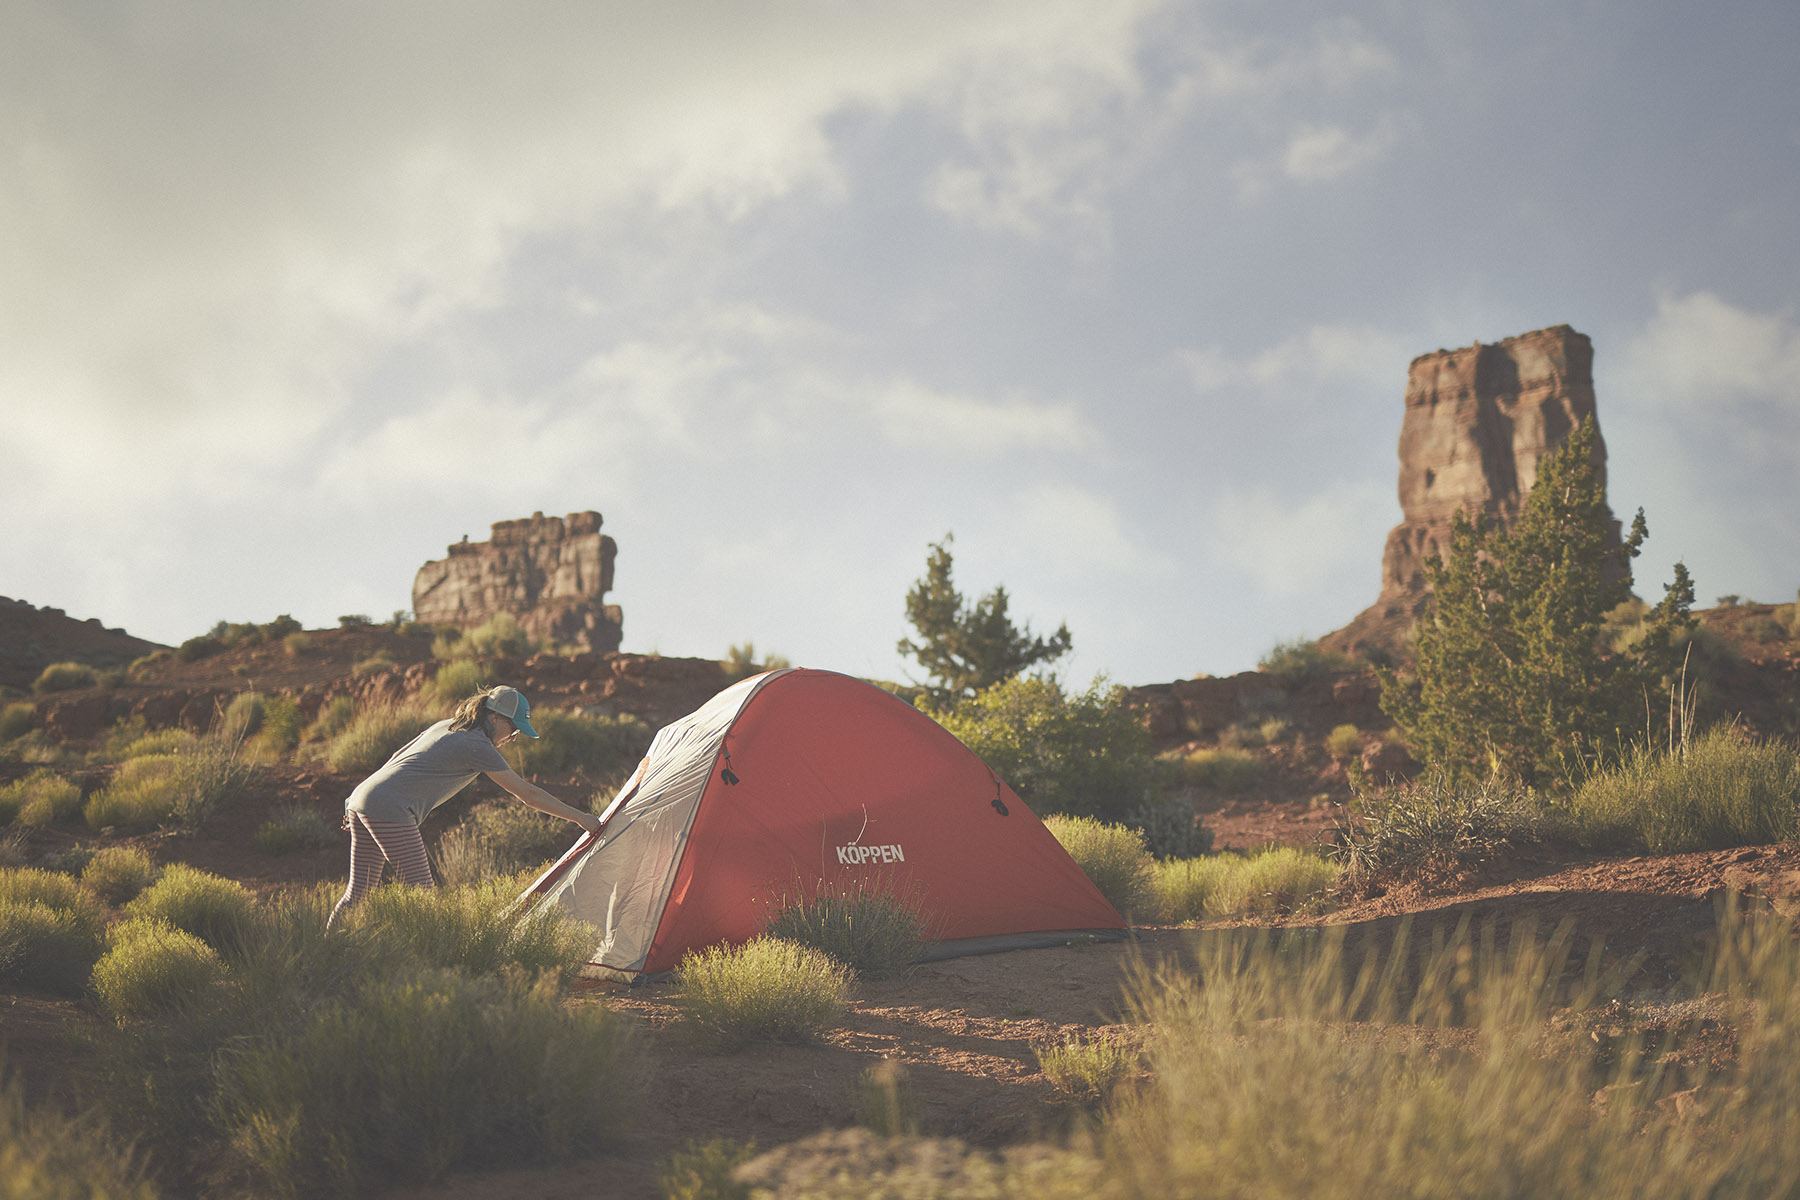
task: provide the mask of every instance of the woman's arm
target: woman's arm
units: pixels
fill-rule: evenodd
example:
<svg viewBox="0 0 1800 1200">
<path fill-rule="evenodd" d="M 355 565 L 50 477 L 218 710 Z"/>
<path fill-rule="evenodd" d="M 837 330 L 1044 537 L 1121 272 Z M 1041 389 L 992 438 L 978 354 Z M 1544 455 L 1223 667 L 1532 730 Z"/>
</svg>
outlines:
<svg viewBox="0 0 1800 1200">
<path fill-rule="evenodd" d="M 540 787 L 525 780 L 514 771 L 509 769 L 504 771 L 491 771 L 484 774 L 521 802 L 532 809 L 576 823 L 589 833 L 597 833 L 601 826 L 599 816 L 573 807 L 561 801 Z"/>
</svg>

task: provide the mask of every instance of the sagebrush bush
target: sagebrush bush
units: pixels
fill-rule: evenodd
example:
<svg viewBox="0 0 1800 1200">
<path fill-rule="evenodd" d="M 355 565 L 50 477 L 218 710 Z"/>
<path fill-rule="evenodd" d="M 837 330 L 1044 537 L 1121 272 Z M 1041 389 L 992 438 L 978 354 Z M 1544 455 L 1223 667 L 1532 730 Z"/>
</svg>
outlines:
<svg viewBox="0 0 1800 1200">
<path fill-rule="evenodd" d="M 80 881 L 104 903 L 115 906 L 122 905 L 133 899 L 160 876 L 161 870 L 145 852 L 135 847 L 121 846 L 104 847 L 96 851 L 81 872 Z"/>
<path fill-rule="evenodd" d="M 1149 851 L 1157 859 L 1187 858 L 1205 854 L 1211 850 L 1214 834 L 1202 822 L 1189 791 L 1182 789 L 1147 801 L 1127 814 L 1124 823 L 1140 832 Z"/>
<path fill-rule="evenodd" d="M 1179 925 L 1205 917 L 1221 917 L 1247 912 L 1289 912 L 1328 895 L 1336 887 L 1341 867 L 1314 854 L 1292 847 L 1273 847 L 1251 855 L 1227 854 L 1157 863 L 1151 885 L 1163 920 Z"/>
<path fill-rule="evenodd" d="M 909 967 L 929 944 L 928 922 L 918 898 L 901 894 L 878 884 L 823 889 L 815 895 L 792 897 L 772 914 L 761 930 L 765 935 L 820 949 L 864 978 L 887 978 Z"/>
<path fill-rule="evenodd" d="M 948 709 L 934 708 L 924 699 L 920 706 L 992 767 L 1037 814 L 1064 813 L 1117 819 L 1145 800 L 1158 778 L 1142 719 L 1124 703 L 1124 690 L 1097 677 L 1083 694 L 1066 694 L 1055 679 L 1018 677 L 992 687 Z"/>
<path fill-rule="evenodd" d="M 526 910 L 515 906 L 519 890 L 510 880 L 496 879 L 474 887 L 430 888 L 390 885 L 376 889 L 352 915 L 351 927 L 388 945 L 392 955 L 409 957 L 424 966 L 453 968 L 474 973 L 495 973 L 511 968 L 535 975 L 547 971 L 568 979 L 585 964 L 598 939 L 591 927 L 568 918 L 558 909 Z"/>
<path fill-rule="evenodd" d="M 577 774 L 593 779 L 621 774 L 632 769 L 647 751 L 655 733 L 646 723 L 631 715 L 611 716 L 552 710 L 532 710 L 531 719 L 541 738 L 516 741 L 524 773 L 558 776 Z"/>
<path fill-rule="evenodd" d="M 33 683 L 32 689 L 37 695 L 93 687 L 100 683 L 99 673 L 91 666 L 80 662 L 64 661 L 50 664 L 43 669 Z"/>
<path fill-rule="evenodd" d="M 1258 669 L 1263 672 L 1282 676 L 1296 683 L 1310 682 L 1325 675 L 1356 670 L 1359 665 L 1355 660 L 1320 647 L 1316 641 L 1302 637 L 1277 644 L 1259 660 Z"/>
<path fill-rule="evenodd" d="M 129 758 L 118 766 L 108 784 L 90 795 L 83 810 L 88 825 L 97 831 L 113 827 L 136 830 L 171 824 L 192 829 L 203 825 L 216 809 L 236 799 L 249 774 L 249 765 L 240 757 L 241 741 L 217 735 L 199 739 L 174 752 Z"/>
<path fill-rule="evenodd" d="M 156 1200 L 156 1189 L 146 1180 L 136 1155 L 90 1116 L 70 1117 L 54 1101 L 29 1107 L 17 1081 L 0 1066 L 0 1195 L 19 1200 Z"/>
<path fill-rule="evenodd" d="M 778 938 L 759 937 L 739 947 L 720 945 L 691 951 L 683 957 L 678 969 L 679 1005 L 683 1020 L 698 1040 L 715 1048 L 732 1049 L 754 1041 L 807 1042 L 817 1040 L 836 1020 L 846 1005 L 852 970 L 822 951 Z"/>
<path fill-rule="evenodd" d="M 1334 759 L 1346 759 L 1354 757 L 1359 751 L 1361 743 L 1361 732 L 1355 724 L 1346 723 L 1335 726 L 1326 737 L 1325 748 Z"/>
<path fill-rule="evenodd" d="M 257 928 L 256 899 L 242 884 L 177 862 L 165 867 L 160 877 L 125 906 L 126 916 L 147 921 L 160 922 L 193 935 L 229 959 L 245 951 Z"/>
<path fill-rule="evenodd" d="M 349 695 L 338 695 L 321 705 L 313 720 L 303 731 L 302 740 L 306 742 L 328 742 L 346 729 L 355 720 L 356 710 L 354 701 Z"/>
<path fill-rule="evenodd" d="M 1149 915 L 1153 897 L 1150 887 L 1155 863 L 1139 830 L 1123 826 L 1107 824 L 1091 817 L 1054 814 L 1044 819 L 1044 824 L 1101 893 L 1123 917 L 1129 920 Z"/>
<path fill-rule="evenodd" d="M 395 970 L 316 1006 L 297 1024 L 224 1051 L 218 1058 L 216 1107 L 222 1132 L 235 1158 L 275 1193 L 359 1194 L 381 1178 L 436 1178 L 454 1166 L 555 1159 L 593 1152 L 629 1130 L 638 1110 L 630 1033 L 625 1021 L 601 1004 L 562 1005 L 553 981 L 515 972 L 498 978 L 470 977 L 451 970 Z"/>
<path fill-rule="evenodd" d="M 1432 769 L 1416 779 L 1359 797 L 1364 812 L 1361 824 L 1344 830 L 1343 853 L 1347 879 L 1361 886 L 1451 873 L 1489 858 L 1506 847 L 1537 842 L 1553 831 L 1539 794 L 1517 782 L 1495 776 L 1476 783 L 1457 783 L 1447 771 Z"/>
<path fill-rule="evenodd" d="M 0 869 L 0 981 L 68 995 L 80 993 L 102 948 L 103 912 L 97 898 L 63 873 L 27 868 Z"/>
<path fill-rule="evenodd" d="M 35 706 L 29 702 L 19 701 L 0 705 L 0 741 L 10 741 L 23 735 L 35 726 L 37 720 Z"/>
<path fill-rule="evenodd" d="M 309 635 L 303 632 L 296 631 L 288 634 L 282 639 L 283 651 L 290 657 L 302 657 L 310 653 L 313 644 L 312 639 Z"/>
<path fill-rule="evenodd" d="M 338 842 L 339 827 L 323 817 L 314 809 L 301 805 L 290 805 L 276 810 L 253 836 L 253 843 L 258 850 L 275 857 L 304 850 L 325 848 Z"/>
<path fill-rule="evenodd" d="M 540 867 L 571 847 L 582 832 L 573 824 L 509 800 L 499 804 L 478 806 L 440 838 L 432 856 L 435 877 L 446 886 L 479 884 L 533 867 Z"/>
<path fill-rule="evenodd" d="M 394 753 L 432 723 L 430 716 L 422 709 L 413 704 L 372 707 L 356 714 L 347 726 L 330 739 L 326 746 L 325 757 L 334 772 L 366 774 L 383 765 Z"/>
<path fill-rule="evenodd" d="M 183 728 L 172 727 L 152 732 L 143 731 L 140 722 L 116 731 L 117 737 L 110 737 L 101 749 L 101 758 L 121 763 L 139 757 L 179 754 L 193 749 L 198 741 L 194 734 Z"/>
<path fill-rule="evenodd" d="M 70 818 L 80 811 L 80 787 L 47 768 L 40 768 L 0 789 L 0 822 L 15 821 L 24 826 L 42 828 Z"/>
<path fill-rule="evenodd" d="M 487 682 L 485 669 L 472 659 L 464 658 L 447 662 L 438 667 L 432 678 L 420 691 L 419 700 L 428 708 L 450 712 L 458 704 L 485 686 Z"/>
<path fill-rule="evenodd" d="M 1672 752 L 1637 744 L 1617 766 L 1591 775 L 1575 791 L 1569 804 L 1580 835 L 1591 842 L 1630 845 L 1661 854 L 1800 840 L 1800 754 L 1790 742 L 1756 742 L 1729 726 L 1710 729 Z"/>
<path fill-rule="evenodd" d="M 525 632 L 512 614 L 502 612 L 474 628 L 459 632 L 447 630 L 434 637 L 432 647 L 434 656 L 441 658 L 497 657 L 524 658 L 541 649 L 540 643 Z"/>
<path fill-rule="evenodd" d="M 132 919 L 115 926 L 109 938 L 109 948 L 93 966 L 93 987 L 108 1011 L 118 1020 L 146 1017 L 187 1006 L 204 1003 L 206 991 L 227 977 L 226 965 L 214 949 L 194 935 L 155 920 Z"/>
<path fill-rule="evenodd" d="M 1176 755 L 1171 759 L 1182 781 L 1188 785 L 1208 788 L 1229 795 L 1237 795 L 1247 791 L 1260 781 L 1264 768 L 1263 760 L 1247 750 L 1223 745 L 1216 748 L 1207 748 Z"/>
</svg>

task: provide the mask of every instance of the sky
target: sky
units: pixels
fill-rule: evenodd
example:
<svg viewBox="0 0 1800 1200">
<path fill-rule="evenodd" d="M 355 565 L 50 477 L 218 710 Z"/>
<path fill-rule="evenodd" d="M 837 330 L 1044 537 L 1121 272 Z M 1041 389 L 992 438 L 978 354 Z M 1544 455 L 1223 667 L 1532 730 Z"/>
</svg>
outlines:
<svg viewBox="0 0 1800 1200">
<path fill-rule="evenodd" d="M 906 680 L 904 596 L 946 534 L 965 596 L 1005 586 L 1018 622 L 1074 637 L 1063 678 L 1138 684 L 1250 669 L 1277 644 L 1337 629 L 1376 598 L 1383 537 L 1399 520 L 1396 449 L 1411 358 L 1565 323 L 1590 336 L 1613 509 L 1649 520 L 1636 588 L 1651 599 L 1683 560 L 1701 595 L 1788 602 L 1800 586 L 1800 83 L 1800 5 L 1764 3 L 1221 0 L 546 3 L 13 0 L 0 15 L 0 593 L 173 645 L 214 625 L 290 614 L 310 628 L 407 609 L 416 569 L 501 519 L 597 509 L 615 542 L 625 650 L 718 658 L 742 642 L 800 665 Z"/>
</svg>

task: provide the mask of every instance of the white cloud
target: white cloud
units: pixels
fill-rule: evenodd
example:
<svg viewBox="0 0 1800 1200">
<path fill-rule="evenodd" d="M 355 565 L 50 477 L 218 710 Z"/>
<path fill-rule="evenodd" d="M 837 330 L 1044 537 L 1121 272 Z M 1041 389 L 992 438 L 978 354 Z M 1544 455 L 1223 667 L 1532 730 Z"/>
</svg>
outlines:
<svg viewBox="0 0 1800 1200">
<path fill-rule="evenodd" d="M 1358 134 L 1338 123 L 1303 123 L 1292 131 L 1283 147 L 1267 158 L 1240 162 L 1231 169 L 1241 201 L 1255 200 L 1268 192 L 1280 179 L 1303 185 L 1323 184 L 1385 162 L 1415 124 L 1407 115 L 1382 113 L 1370 127 Z"/>
<path fill-rule="evenodd" d="M 1247 574 L 1264 593 L 1279 597 L 1297 596 L 1339 569 L 1361 559 L 1372 544 L 1379 545 L 1380 531 L 1392 506 L 1390 489 L 1364 483 L 1339 485 L 1307 497 L 1292 497 L 1264 487 L 1225 493 L 1209 518 L 1212 531 L 1208 544 L 1220 558 Z"/>
<path fill-rule="evenodd" d="M 1348 325 L 1314 325 L 1257 354 L 1235 357 L 1215 347 L 1188 348 L 1175 352 L 1173 364 L 1196 391 L 1253 390 L 1277 400 L 1297 392 L 1315 389 L 1327 383 L 1348 382 L 1395 389 L 1404 382 L 1404 369 L 1409 357 L 1400 339 L 1375 327 Z"/>
<path fill-rule="evenodd" d="M 1013 559 L 1024 557 L 1061 565 L 1067 573 L 1148 576 L 1166 575 L 1174 569 L 1174 560 L 1167 553 L 1141 543 L 1111 497 L 1091 487 L 1068 481 L 1043 481 L 1025 486 L 1010 496 L 1001 511 L 1002 525 Z"/>
<path fill-rule="evenodd" d="M 898 379 L 879 387 L 872 401 L 871 412 L 885 440 L 908 450 L 927 450 L 986 457 L 1022 450 L 1078 451 L 1098 445 L 1099 436 L 1071 401 L 1046 402 L 1015 393 L 996 400 L 936 391 L 914 380 Z"/>
<path fill-rule="evenodd" d="M 1800 421 L 1800 325 L 1791 309 L 1768 313 L 1743 309 L 1706 290 L 1681 296 L 1663 295 L 1647 327 L 1623 348 L 1620 370 L 1632 399 L 1695 413 L 1718 414 L 1739 406 L 1767 406 Z"/>
</svg>

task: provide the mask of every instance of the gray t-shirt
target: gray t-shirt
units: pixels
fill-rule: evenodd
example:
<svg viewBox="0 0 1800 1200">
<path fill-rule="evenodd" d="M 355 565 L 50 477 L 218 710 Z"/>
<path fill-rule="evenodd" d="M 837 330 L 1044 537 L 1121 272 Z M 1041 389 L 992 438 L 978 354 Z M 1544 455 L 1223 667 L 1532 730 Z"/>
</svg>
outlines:
<svg viewBox="0 0 1800 1200">
<path fill-rule="evenodd" d="M 480 773 L 511 770 L 509 765 L 490 739 L 478 729 L 452 730 L 449 718 L 433 724 L 400 749 L 382 766 L 360 783 L 346 802 L 346 808 L 377 820 L 396 821 L 408 818 L 419 824 L 433 809 L 450 798 Z"/>
</svg>

